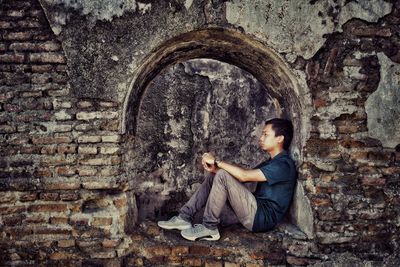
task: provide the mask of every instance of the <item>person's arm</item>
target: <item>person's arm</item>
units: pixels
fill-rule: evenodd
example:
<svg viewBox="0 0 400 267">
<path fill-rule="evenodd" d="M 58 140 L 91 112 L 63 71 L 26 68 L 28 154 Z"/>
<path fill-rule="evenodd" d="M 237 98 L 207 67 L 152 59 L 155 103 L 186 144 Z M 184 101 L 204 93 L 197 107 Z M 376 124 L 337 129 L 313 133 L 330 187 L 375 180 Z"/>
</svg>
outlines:
<svg viewBox="0 0 400 267">
<path fill-rule="evenodd" d="M 245 169 L 235 165 L 222 161 L 216 161 L 215 157 L 211 154 L 206 152 L 203 156 L 203 161 L 206 165 L 207 166 L 213 166 L 215 172 L 219 169 L 223 169 L 233 176 L 234 177 L 241 182 L 264 182 L 267 180 L 263 173 L 260 169 Z M 217 165 L 217 168 L 214 166 Z"/>
</svg>

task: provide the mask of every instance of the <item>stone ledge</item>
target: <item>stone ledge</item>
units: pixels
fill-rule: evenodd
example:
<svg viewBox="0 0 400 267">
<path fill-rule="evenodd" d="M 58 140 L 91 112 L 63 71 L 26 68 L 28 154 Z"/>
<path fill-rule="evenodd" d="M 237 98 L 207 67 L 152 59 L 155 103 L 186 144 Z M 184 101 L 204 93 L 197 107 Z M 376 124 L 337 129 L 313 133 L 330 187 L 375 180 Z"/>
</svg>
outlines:
<svg viewBox="0 0 400 267">
<path fill-rule="evenodd" d="M 274 265 L 284 265 L 288 264 L 303 265 L 314 264 L 326 260 L 327 256 L 316 253 L 318 250 L 314 241 L 310 239 L 295 226 L 287 223 L 282 223 L 274 230 L 264 233 L 251 233 L 239 225 L 220 228 L 221 239 L 218 241 L 198 241 L 194 242 L 188 241 L 182 238 L 179 231 L 175 230 L 170 231 L 159 228 L 155 222 L 146 221 L 141 223 L 138 227 L 131 235 L 132 243 L 129 249 L 131 251 L 123 258 L 127 265 L 141 266 L 140 265 L 146 266 L 187 265 L 188 262 L 195 262 L 199 266 L 207 266 L 210 261 L 218 262 L 220 266 L 232 264 L 237 264 L 234 266 L 250 266 L 250 264 L 255 264 L 255 266 Z"/>
</svg>

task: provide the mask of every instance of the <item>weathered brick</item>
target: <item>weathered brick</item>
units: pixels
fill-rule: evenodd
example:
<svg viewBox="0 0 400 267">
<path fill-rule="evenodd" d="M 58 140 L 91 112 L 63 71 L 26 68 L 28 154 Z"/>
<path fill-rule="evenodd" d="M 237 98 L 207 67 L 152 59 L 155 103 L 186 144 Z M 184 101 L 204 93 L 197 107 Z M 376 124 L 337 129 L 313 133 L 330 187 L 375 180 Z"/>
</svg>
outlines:
<svg viewBox="0 0 400 267">
<path fill-rule="evenodd" d="M 21 225 L 22 221 L 25 219 L 26 215 L 24 214 L 16 214 L 12 215 L 2 216 L 2 218 L 4 225 L 9 226 Z"/>
<path fill-rule="evenodd" d="M 71 201 L 78 200 L 80 197 L 78 193 L 72 192 L 68 192 L 66 193 L 60 193 L 60 199 L 63 201 Z"/>
<path fill-rule="evenodd" d="M 41 154 L 54 155 L 56 152 L 57 146 L 55 145 L 46 145 L 48 146 L 43 146 L 41 149 Z"/>
<path fill-rule="evenodd" d="M 79 136 L 77 141 L 79 142 L 77 143 L 96 143 L 101 142 L 101 136 L 93 136 L 81 135 L 83 136 Z"/>
<path fill-rule="evenodd" d="M 93 226 L 107 226 L 112 224 L 112 218 L 108 217 L 94 217 L 91 224 Z"/>
<path fill-rule="evenodd" d="M 116 165 L 120 164 L 121 161 L 119 157 L 115 156 L 111 156 L 113 157 L 103 158 L 84 159 L 83 159 L 79 161 L 80 164 L 85 165 L 97 166 L 108 165 Z"/>
<path fill-rule="evenodd" d="M 118 208 L 122 208 L 127 206 L 128 201 L 126 197 L 122 197 L 117 199 L 116 199 L 113 201 L 114 205 Z"/>
<path fill-rule="evenodd" d="M 74 253 L 63 251 L 61 252 L 55 252 L 51 254 L 50 254 L 49 258 L 52 260 L 59 261 L 63 260 L 67 260 L 80 259 L 81 257 Z"/>
<path fill-rule="evenodd" d="M 57 225 L 62 224 L 67 224 L 68 222 L 68 218 L 66 217 L 59 217 L 55 216 L 57 217 L 51 217 L 50 219 L 50 223 L 53 224 Z"/>
<path fill-rule="evenodd" d="M 189 247 L 187 246 L 174 246 L 176 247 L 172 247 L 171 251 L 171 255 L 176 256 L 181 256 L 189 254 Z"/>
<path fill-rule="evenodd" d="M 62 64 L 66 63 L 66 59 L 65 56 L 60 53 L 51 52 L 43 53 L 45 52 L 41 53 L 33 53 L 29 55 L 29 61 L 33 63 L 57 63 Z"/>
<path fill-rule="evenodd" d="M 24 10 L 8 10 L 6 13 L 7 16 L 11 17 L 20 18 L 25 16 L 25 14 Z"/>
<path fill-rule="evenodd" d="M 80 101 L 77 103 L 77 107 L 82 109 L 89 108 L 93 106 L 92 102 L 88 101 Z"/>
<path fill-rule="evenodd" d="M 72 154 L 76 153 L 76 147 L 78 146 L 74 145 L 58 145 L 57 148 L 57 153 L 62 154 Z"/>
<path fill-rule="evenodd" d="M 57 167 L 56 170 L 57 174 L 61 176 L 68 176 L 66 177 L 72 176 L 76 174 L 76 169 L 74 167 L 68 166 L 65 166 L 61 167 Z"/>
<path fill-rule="evenodd" d="M 25 59 L 25 58 L 24 54 L 1 54 L 0 57 L 0 63 L 23 63 Z"/>
<path fill-rule="evenodd" d="M 14 192 L 2 192 L 0 195 L 0 204 L 3 203 L 14 203 L 16 199 L 16 196 Z"/>
<path fill-rule="evenodd" d="M 119 147 L 101 147 L 100 150 L 100 154 L 115 154 L 119 153 L 120 149 Z"/>
<path fill-rule="evenodd" d="M 205 263 L 205 267 L 223 267 L 223 262 L 221 261 L 210 260 L 206 260 Z"/>
<path fill-rule="evenodd" d="M 33 35 L 33 33 L 29 31 L 24 31 L 26 32 L 10 32 L 3 35 L 3 39 L 6 40 L 18 40 L 16 41 L 23 40 L 28 40 L 32 39 Z"/>
<path fill-rule="evenodd" d="M 58 248 L 59 247 L 66 248 L 70 247 L 74 247 L 75 245 L 75 240 L 69 239 L 65 240 L 61 240 L 57 241 Z"/>
<path fill-rule="evenodd" d="M 80 131 L 88 131 L 93 129 L 93 126 L 89 124 L 85 124 L 87 123 L 83 124 L 79 124 L 75 126 L 75 130 Z"/>
<path fill-rule="evenodd" d="M 11 50 L 22 51 L 56 51 L 60 50 L 61 47 L 60 44 L 59 44 L 55 42 L 35 43 L 28 42 L 20 43 L 16 42 L 11 44 L 10 47 Z"/>
<path fill-rule="evenodd" d="M 15 23 L 8 21 L 0 21 L 0 29 L 10 29 L 14 27 L 15 27 Z"/>
<path fill-rule="evenodd" d="M 171 248 L 163 246 L 153 246 L 145 248 L 146 252 L 150 254 L 150 255 L 157 256 L 167 256 L 171 254 Z"/>
<path fill-rule="evenodd" d="M 113 248 L 117 246 L 121 242 L 117 239 L 104 239 L 102 242 L 102 246 L 106 248 Z"/>
<path fill-rule="evenodd" d="M 85 120 L 102 119 L 116 119 L 118 116 L 118 112 L 106 111 L 102 112 L 79 112 L 76 114 L 76 118 L 79 120 Z"/>
<path fill-rule="evenodd" d="M 100 171 L 100 175 L 104 177 L 109 176 L 114 176 L 119 175 L 119 173 L 118 169 L 117 169 L 110 167 L 102 167 Z"/>
<path fill-rule="evenodd" d="M 32 92 L 28 91 L 29 92 L 22 92 L 20 93 L 20 97 L 25 98 L 32 98 L 30 97 L 37 98 L 42 97 L 42 94 L 44 94 L 40 91 L 33 92 L 32 90 Z"/>
<path fill-rule="evenodd" d="M 100 128 L 101 130 L 110 131 L 118 131 L 119 129 L 119 121 L 117 120 L 108 120 L 110 121 L 105 121 L 100 124 Z"/>
<path fill-rule="evenodd" d="M 18 23 L 17 23 L 19 27 L 24 28 L 39 28 L 43 25 L 39 22 L 34 20 L 21 20 L 23 21 L 18 21 Z"/>
<path fill-rule="evenodd" d="M 79 146 L 78 149 L 78 153 L 81 154 L 97 154 L 97 147 L 83 146 Z"/>
<path fill-rule="evenodd" d="M 79 180 L 75 180 L 71 181 L 70 180 L 68 181 L 54 181 L 43 184 L 43 189 L 48 190 L 72 190 L 79 189 L 81 185 Z"/>
<path fill-rule="evenodd" d="M 195 258 L 189 257 L 191 258 L 187 258 L 183 259 L 183 264 L 186 266 L 202 266 L 202 262 L 201 259 L 197 258 Z"/>
<path fill-rule="evenodd" d="M 209 254 L 210 252 L 210 248 L 208 246 L 204 246 L 194 245 L 189 247 L 189 253 L 193 255 L 199 255 L 204 256 Z"/>
<path fill-rule="evenodd" d="M 32 139 L 32 143 L 35 144 L 54 144 L 71 143 L 73 139 L 67 136 L 54 136 L 56 137 L 50 136 L 33 136 Z"/>
<path fill-rule="evenodd" d="M 15 133 L 16 131 L 16 126 L 14 125 L 0 125 L 0 134 L 9 133 Z"/>
<path fill-rule="evenodd" d="M 21 205 L 17 206 L 1 206 L 0 209 L 0 215 L 4 215 L 18 213 L 24 212 L 26 211 L 26 207 Z"/>
<path fill-rule="evenodd" d="M 40 224 L 47 223 L 48 221 L 48 219 L 44 216 L 41 214 L 33 214 L 35 215 L 28 214 L 24 222 L 28 224 Z"/>
<path fill-rule="evenodd" d="M 108 136 L 102 136 L 102 142 L 118 143 L 120 140 L 120 136 L 118 135 L 110 135 Z"/>
<path fill-rule="evenodd" d="M 76 226 L 89 226 L 89 218 L 83 217 L 73 217 L 75 218 L 70 218 L 69 220 L 69 224 Z"/>
<path fill-rule="evenodd" d="M 39 198 L 42 200 L 51 201 L 55 201 L 59 199 L 59 194 L 57 193 L 40 193 Z"/>
<path fill-rule="evenodd" d="M 64 110 L 60 110 L 59 112 L 55 112 L 54 114 L 54 118 L 58 121 L 72 120 L 70 119 L 72 119 L 72 115 L 68 113 Z"/>
<path fill-rule="evenodd" d="M 28 208 L 28 212 L 64 212 L 68 211 L 68 206 L 65 204 L 59 204 L 56 203 L 52 204 L 34 204 L 29 206 Z"/>
<path fill-rule="evenodd" d="M 52 72 L 54 67 L 53 65 L 31 65 L 31 71 L 34 73 L 41 73 Z"/>
<path fill-rule="evenodd" d="M 370 175 L 372 176 L 365 176 L 361 179 L 362 185 L 369 186 L 384 186 L 386 183 L 386 179 L 378 175 L 379 176 L 374 176 Z"/>
<path fill-rule="evenodd" d="M 95 176 L 97 173 L 97 169 L 93 168 L 83 167 L 79 167 L 78 170 L 79 176 Z"/>
</svg>

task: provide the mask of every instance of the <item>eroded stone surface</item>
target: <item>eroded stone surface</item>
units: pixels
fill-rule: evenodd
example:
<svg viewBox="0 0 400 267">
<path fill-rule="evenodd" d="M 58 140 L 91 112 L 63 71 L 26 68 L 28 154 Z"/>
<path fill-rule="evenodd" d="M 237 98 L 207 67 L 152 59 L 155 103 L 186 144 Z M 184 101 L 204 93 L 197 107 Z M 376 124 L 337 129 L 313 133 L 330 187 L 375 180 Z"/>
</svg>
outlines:
<svg viewBox="0 0 400 267">
<path fill-rule="evenodd" d="M 378 88 L 374 93 L 370 95 L 365 105 L 366 111 L 368 115 L 368 132 L 369 136 L 380 140 L 385 147 L 391 147 L 393 148 L 400 144 L 400 126 L 399 122 L 400 112 L 400 65 L 393 62 L 381 52 L 377 54 L 381 68 L 380 73 L 381 79 Z"/>
<path fill-rule="evenodd" d="M 371 22 L 375 22 L 381 17 L 391 12 L 391 4 L 384 1 L 359 1 L 355 2 L 326 0 L 322 1 L 315 1 L 311 4 L 309 0 L 293 1 L 280 1 L 270 0 L 244 1 L 236 0 L 226 3 L 227 9 L 227 19 L 229 23 L 243 27 L 247 33 L 251 33 L 264 40 L 275 49 L 280 52 L 299 55 L 307 59 L 311 58 L 323 45 L 326 41 L 323 35 L 338 31 L 342 31 L 342 25 L 352 18 L 359 18 Z"/>
<path fill-rule="evenodd" d="M 130 153 L 131 157 L 127 164 L 130 166 L 129 179 L 134 182 L 134 186 L 140 194 L 139 201 L 142 205 L 139 216 L 152 218 L 181 205 L 185 195 L 190 196 L 196 188 L 196 184 L 202 182 L 203 170 L 200 164 L 202 154 L 207 151 L 213 151 L 222 159 L 244 166 L 252 167 L 264 160 L 266 156 L 258 146 L 258 139 L 265 122 L 268 118 L 277 117 L 283 109 L 278 102 L 269 95 L 268 89 L 261 85 L 251 74 L 232 65 L 214 60 L 201 59 L 187 61 L 167 69 L 153 80 L 146 92 L 142 102 L 137 125 L 135 145 Z M 150 210 L 146 210 L 146 203 L 148 199 L 152 199 L 149 206 Z M 155 209 L 156 201 L 160 207 Z"/>
</svg>

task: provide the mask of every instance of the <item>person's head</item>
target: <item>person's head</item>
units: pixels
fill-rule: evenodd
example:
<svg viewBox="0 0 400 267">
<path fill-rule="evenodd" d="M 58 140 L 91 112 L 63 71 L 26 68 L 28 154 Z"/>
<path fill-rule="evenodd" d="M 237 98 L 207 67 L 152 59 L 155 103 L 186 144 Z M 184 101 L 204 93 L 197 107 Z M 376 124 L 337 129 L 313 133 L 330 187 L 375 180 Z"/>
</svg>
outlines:
<svg viewBox="0 0 400 267">
<path fill-rule="evenodd" d="M 260 138 L 260 144 L 263 150 L 269 151 L 273 150 L 277 148 L 288 150 L 290 146 L 293 136 L 293 126 L 291 121 L 285 119 L 275 118 L 269 120 L 265 122 L 265 126 L 262 134 Z"/>
</svg>

